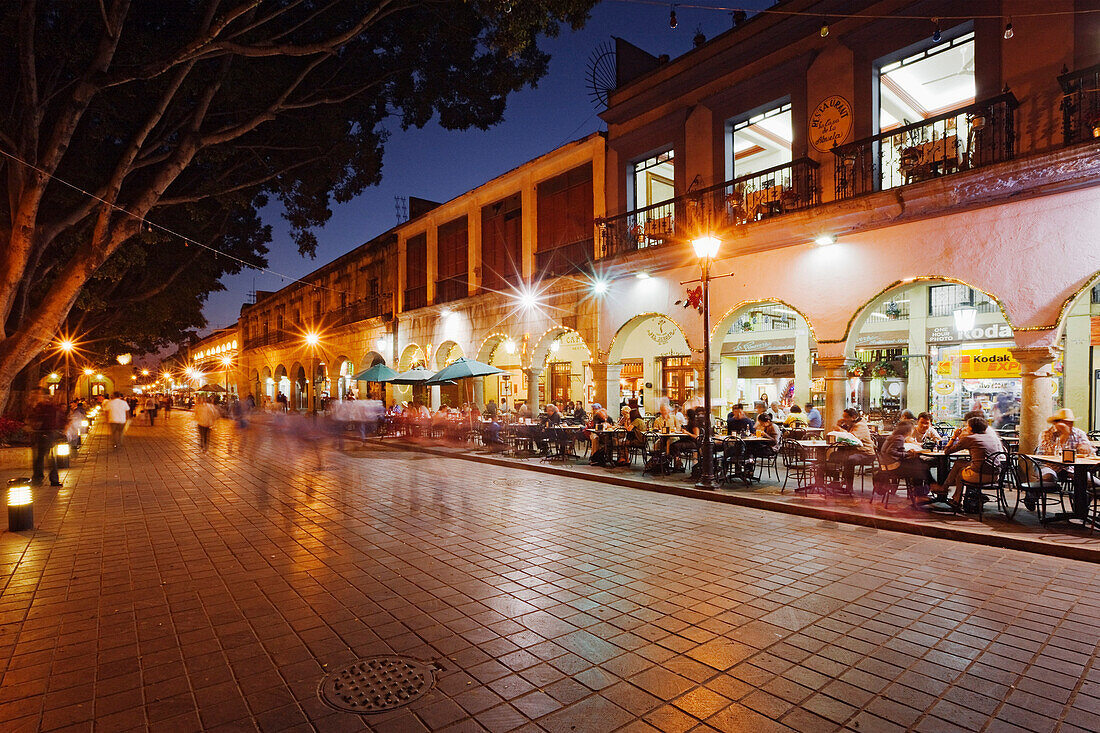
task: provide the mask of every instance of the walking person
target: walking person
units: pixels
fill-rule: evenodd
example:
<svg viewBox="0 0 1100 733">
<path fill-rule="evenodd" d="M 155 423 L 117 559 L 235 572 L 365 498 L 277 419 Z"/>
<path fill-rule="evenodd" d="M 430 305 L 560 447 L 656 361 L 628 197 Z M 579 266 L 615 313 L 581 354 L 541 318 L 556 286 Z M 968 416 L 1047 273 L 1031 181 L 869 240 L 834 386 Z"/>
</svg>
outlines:
<svg viewBox="0 0 1100 733">
<path fill-rule="evenodd" d="M 201 451 L 206 452 L 208 448 L 211 432 L 218 418 L 218 409 L 210 402 L 208 398 L 199 396 L 197 399 L 193 414 L 193 418 L 198 429 Z"/>
<path fill-rule="evenodd" d="M 44 464 L 49 459 L 49 477 L 51 486 L 61 486 L 54 447 L 65 424 L 65 416 L 55 398 L 49 395 L 46 390 L 39 390 L 38 400 L 29 416 L 28 422 L 33 432 L 32 453 L 32 482 L 41 483 L 45 478 Z"/>
<path fill-rule="evenodd" d="M 144 405 L 144 410 L 148 417 L 150 427 L 154 426 L 157 415 L 158 408 L 158 404 L 154 396 L 151 395 L 146 398 Z"/>
<path fill-rule="evenodd" d="M 107 413 L 112 448 L 117 448 L 122 445 L 124 429 L 127 421 L 127 416 L 130 411 L 130 405 L 123 399 L 120 392 L 115 392 L 112 399 L 104 403 L 104 409 Z"/>
</svg>

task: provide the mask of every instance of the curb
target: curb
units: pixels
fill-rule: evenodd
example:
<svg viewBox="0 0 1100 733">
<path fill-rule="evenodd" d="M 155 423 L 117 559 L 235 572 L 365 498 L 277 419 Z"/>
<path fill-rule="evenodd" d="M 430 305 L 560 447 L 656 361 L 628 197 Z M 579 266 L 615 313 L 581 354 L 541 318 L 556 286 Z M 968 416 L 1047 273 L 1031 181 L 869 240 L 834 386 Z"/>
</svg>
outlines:
<svg viewBox="0 0 1100 733">
<path fill-rule="evenodd" d="M 1100 564 L 1100 544 L 1095 548 L 1051 542 L 1039 539 L 995 533 L 978 532 L 959 527 L 915 523 L 904 519 L 863 514 L 828 508 L 799 505 L 735 494 L 706 491 L 687 486 L 682 487 L 608 475 L 596 475 L 543 464 L 521 463 L 498 459 L 490 456 L 442 450 L 429 446 L 379 442 L 374 444 L 390 450 L 411 450 L 484 464 L 529 471 L 664 494 L 842 523 L 938 539 L 942 539 Z"/>
</svg>

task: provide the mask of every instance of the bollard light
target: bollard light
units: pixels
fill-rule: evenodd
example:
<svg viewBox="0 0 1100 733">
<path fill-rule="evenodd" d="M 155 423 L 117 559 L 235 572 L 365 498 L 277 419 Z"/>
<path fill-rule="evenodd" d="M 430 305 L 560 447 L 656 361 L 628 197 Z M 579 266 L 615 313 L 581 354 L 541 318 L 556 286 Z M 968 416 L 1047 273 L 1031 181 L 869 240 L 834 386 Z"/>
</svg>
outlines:
<svg viewBox="0 0 1100 733">
<path fill-rule="evenodd" d="M 8 529 L 13 532 L 24 531 L 33 529 L 33 502 L 30 479 L 25 478 L 8 480 Z"/>
<path fill-rule="evenodd" d="M 55 447 L 55 455 L 58 468 L 67 469 L 69 465 L 71 453 L 71 445 L 66 441 L 58 443 Z"/>
</svg>

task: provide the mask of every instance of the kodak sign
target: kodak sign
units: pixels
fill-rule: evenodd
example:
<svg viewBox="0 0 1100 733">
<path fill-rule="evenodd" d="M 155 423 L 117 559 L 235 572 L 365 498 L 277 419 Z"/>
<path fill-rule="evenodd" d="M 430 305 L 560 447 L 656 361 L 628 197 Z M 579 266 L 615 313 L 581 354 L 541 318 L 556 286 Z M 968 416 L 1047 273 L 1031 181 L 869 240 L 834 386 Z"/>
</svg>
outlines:
<svg viewBox="0 0 1100 733">
<path fill-rule="evenodd" d="M 1014 378 L 1020 376 L 1020 365 L 1012 356 L 1008 348 L 988 348 L 984 349 L 961 350 L 958 354 L 958 376 L 964 379 L 1005 378 Z"/>
</svg>

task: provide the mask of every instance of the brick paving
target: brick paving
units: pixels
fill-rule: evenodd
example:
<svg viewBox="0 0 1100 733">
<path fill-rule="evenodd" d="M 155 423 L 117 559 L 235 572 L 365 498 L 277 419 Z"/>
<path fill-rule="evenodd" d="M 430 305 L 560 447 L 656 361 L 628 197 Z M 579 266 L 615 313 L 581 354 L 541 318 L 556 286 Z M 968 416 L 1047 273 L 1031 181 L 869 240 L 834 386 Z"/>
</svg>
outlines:
<svg viewBox="0 0 1100 733">
<path fill-rule="evenodd" d="M 184 415 L 168 426 L 134 427 L 120 452 L 106 452 L 101 431 L 94 434 L 52 503 L 40 509 L 37 532 L 0 535 L 0 730 L 99 730 L 652 731 L 891 730 L 1094 731 L 1100 726 L 1100 671 L 1094 664 L 1100 632 L 1100 565 L 835 523 L 410 452 L 371 450 L 319 457 L 278 439 L 264 442 L 247 460 L 228 452 L 224 425 L 209 454 L 199 454 Z M 435 690 L 403 709 L 370 717 L 334 711 L 317 698 L 324 674 L 359 658 L 389 652 L 442 665 Z"/>
</svg>

